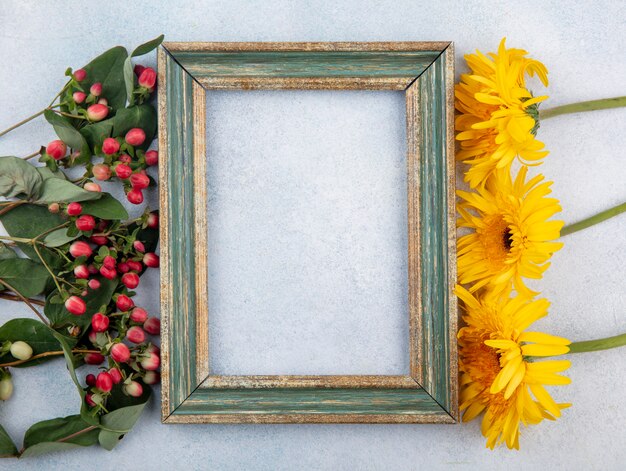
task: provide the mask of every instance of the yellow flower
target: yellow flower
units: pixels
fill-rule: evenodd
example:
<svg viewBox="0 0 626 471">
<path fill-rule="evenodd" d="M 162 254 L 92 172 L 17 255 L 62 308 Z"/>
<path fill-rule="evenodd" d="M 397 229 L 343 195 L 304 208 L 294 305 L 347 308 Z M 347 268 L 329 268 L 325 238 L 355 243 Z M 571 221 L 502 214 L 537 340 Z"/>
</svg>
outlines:
<svg viewBox="0 0 626 471">
<path fill-rule="evenodd" d="M 487 439 L 487 447 L 492 448 L 505 442 L 509 448 L 519 449 L 519 425 L 537 424 L 544 419 L 553 420 L 561 415 L 561 410 L 571 404 L 557 404 L 546 390 L 543 385 L 564 385 L 572 382 L 569 378 L 556 374 L 569 368 L 571 362 L 563 360 L 533 361 L 538 357 L 561 355 L 569 351 L 570 340 L 543 333 L 525 331 L 531 324 L 547 314 L 549 302 L 544 299 L 529 301 L 519 297 L 508 299 L 493 297 L 479 300 L 462 287 L 457 287 L 456 294 L 464 303 L 466 326 L 458 332 L 461 380 L 460 407 L 465 423 L 484 413 L 481 429 L 482 433 Z"/>
<path fill-rule="evenodd" d="M 531 76 L 537 75 L 544 85 L 548 86 L 547 69 L 541 62 L 526 57 L 527 52 L 519 49 L 507 49 L 503 38 L 497 54 L 491 53 L 486 56 L 479 52 L 464 56 L 472 73 L 461 75 L 461 82 L 455 86 L 455 106 L 459 114 L 455 121 L 455 127 L 458 132 L 456 139 L 460 141 L 460 150 L 457 154 L 457 158 L 472 166 L 465 175 L 465 179 L 473 189 L 480 186 L 498 169 L 508 170 L 516 156 L 525 164 L 536 163 L 548 154 L 543 143 L 534 138 L 539 125 L 538 118 L 538 104 L 545 100 L 547 96 L 534 97 L 526 87 L 525 78 L 527 74 Z"/>
<path fill-rule="evenodd" d="M 549 265 L 548 261 L 553 253 L 562 247 L 562 243 L 549 242 L 559 238 L 563 221 L 547 221 L 550 217 L 561 210 L 558 200 L 545 196 L 551 193 L 551 182 L 542 182 L 544 178 L 541 174 L 526 182 L 527 167 L 522 167 L 513 182 L 509 173 L 496 173 L 487 185 L 472 192 L 456 191 L 463 200 L 456 205 L 460 216 L 457 222 L 458 227 L 472 229 L 471 233 L 464 235 L 458 239 L 458 275 L 460 284 L 473 284 L 470 291 L 474 292 L 482 288 L 499 293 L 507 292 L 512 286 L 519 293 L 529 297 L 537 294 L 527 288 L 523 278 L 540 279 Z"/>
</svg>

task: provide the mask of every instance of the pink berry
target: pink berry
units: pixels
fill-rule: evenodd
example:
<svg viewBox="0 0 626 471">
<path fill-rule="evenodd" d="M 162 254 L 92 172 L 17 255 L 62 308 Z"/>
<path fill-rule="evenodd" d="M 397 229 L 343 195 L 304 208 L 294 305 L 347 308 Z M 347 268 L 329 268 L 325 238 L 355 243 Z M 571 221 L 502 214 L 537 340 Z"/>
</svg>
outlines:
<svg viewBox="0 0 626 471">
<path fill-rule="evenodd" d="M 117 266 L 117 270 L 121 273 L 126 273 L 130 271 L 130 268 L 126 262 L 120 262 Z"/>
<path fill-rule="evenodd" d="M 147 226 L 150 228 L 155 229 L 159 227 L 159 218 L 158 214 L 153 212 L 148 215 L 147 222 Z"/>
<path fill-rule="evenodd" d="M 138 307 L 135 307 L 131 313 L 130 316 L 130 320 L 134 322 L 142 323 L 143 324 L 148 318 L 148 314 L 146 310 L 142 308 Z"/>
<path fill-rule="evenodd" d="M 110 354 L 114 361 L 121 363 L 127 363 L 130 358 L 130 350 L 125 344 L 121 343 L 116 343 L 111 347 Z"/>
<path fill-rule="evenodd" d="M 152 385 L 157 384 L 159 383 L 161 378 L 159 373 L 154 371 L 146 371 L 146 372 L 143 377 L 143 381 L 145 384 Z"/>
<path fill-rule="evenodd" d="M 104 154 L 108 155 L 112 155 L 118 152 L 120 148 L 120 144 L 119 143 L 116 139 L 110 137 L 105 139 L 104 140 L 102 146 L 102 150 Z"/>
<path fill-rule="evenodd" d="M 75 258 L 82 257 L 80 256 L 90 257 L 92 253 L 92 250 L 88 243 L 81 241 L 76 241 L 71 244 L 69 250 L 70 254 Z"/>
<path fill-rule="evenodd" d="M 79 279 L 85 279 L 89 278 L 89 271 L 86 265 L 82 264 L 83 265 L 76 266 L 74 269 L 74 275 Z"/>
<path fill-rule="evenodd" d="M 142 191 L 134 188 L 127 193 L 127 198 L 130 203 L 135 204 L 141 204 L 144 200 Z"/>
<path fill-rule="evenodd" d="M 145 341 L 146 337 L 145 333 L 142 328 L 138 326 L 135 326 L 130 328 L 127 332 L 126 337 L 130 342 L 137 344 L 143 343 Z"/>
<path fill-rule="evenodd" d="M 109 166 L 105 164 L 96 164 L 92 169 L 92 173 L 97 180 L 104 181 L 111 179 L 111 170 Z"/>
<path fill-rule="evenodd" d="M 87 96 L 84 92 L 76 91 L 78 92 L 74 92 L 72 96 L 73 96 L 74 101 L 78 104 L 80 104 L 84 102 Z"/>
<path fill-rule="evenodd" d="M 110 280 L 111 280 L 115 279 L 117 275 L 117 271 L 113 268 L 109 268 L 105 266 L 102 266 L 99 271 L 100 274 L 104 277 Z"/>
<path fill-rule="evenodd" d="M 133 243 L 133 248 L 137 251 L 141 253 L 145 252 L 145 247 L 143 243 L 139 240 L 135 240 Z"/>
<path fill-rule="evenodd" d="M 155 317 L 150 317 L 144 322 L 143 327 L 146 332 L 152 335 L 159 335 L 160 333 L 160 319 L 159 319 Z"/>
<path fill-rule="evenodd" d="M 85 379 L 87 385 L 90 386 L 95 386 L 96 382 L 96 377 L 92 374 L 88 374 Z"/>
<path fill-rule="evenodd" d="M 139 277 L 136 273 L 132 272 L 128 272 L 128 273 L 123 274 L 121 280 L 124 285 L 129 289 L 133 289 L 137 287 L 138 286 L 140 281 Z"/>
<path fill-rule="evenodd" d="M 127 263 L 131 271 L 141 272 L 143 270 L 143 266 L 141 262 L 134 261 L 132 260 L 128 260 Z"/>
<path fill-rule="evenodd" d="M 150 166 L 154 166 L 158 164 L 158 152 L 154 150 L 150 150 L 145 153 L 145 160 L 147 165 Z"/>
<path fill-rule="evenodd" d="M 83 299 L 82 299 L 77 296 L 70 296 L 65 302 L 65 307 L 70 313 L 74 315 L 79 316 L 84 314 L 86 310 L 86 305 Z"/>
<path fill-rule="evenodd" d="M 154 268 L 158 268 L 159 267 L 160 261 L 159 256 L 154 253 L 146 253 L 143 258 L 143 263 L 148 267 Z"/>
<path fill-rule="evenodd" d="M 100 98 L 97 102 L 98 104 L 102 104 L 103 105 L 108 106 L 108 100 L 105 98 Z"/>
<path fill-rule="evenodd" d="M 87 108 L 87 116 L 89 120 L 96 122 L 100 121 L 106 118 L 109 112 L 109 108 L 105 105 L 101 104 L 93 104 Z"/>
<path fill-rule="evenodd" d="M 116 176 L 121 179 L 126 179 L 130 177 L 132 173 L 132 169 L 127 165 L 122 163 L 116 166 L 115 169 Z"/>
<path fill-rule="evenodd" d="M 99 288 L 100 288 L 101 284 L 99 280 L 95 279 L 91 279 L 90 281 L 89 279 L 88 285 L 90 289 L 95 290 Z"/>
<path fill-rule="evenodd" d="M 154 353 L 158 355 L 160 355 L 160 348 L 154 344 L 150 343 L 146 349 L 147 352 Z"/>
<path fill-rule="evenodd" d="M 93 235 L 90 237 L 90 241 L 91 241 L 97 245 L 101 246 L 103 245 L 107 245 L 108 241 L 107 237 L 103 236 L 99 236 Z"/>
<path fill-rule="evenodd" d="M 94 332 L 104 332 L 108 329 L 110 321 L 108 317 L 103 314 L 98 312 L 93 315 L 91 321 L 92 328 Z"/>
<path fill-rule="evenodd" d="M 146 138 L 146 135 L 143 129 L 139 128 L 132 128 L 126 133 L 125 138 L 126 143 L 132 146 L 137 146 L 142 145 Z"/>
<path fill-rule="evenodd" d="M 95 82 L 90 88 L 90 94 L 96 97 L 100 96 L 102 92 L 102 84 L 99 82 Z"/>
<path fill-rule="evenodd" d="M 59 140 L 53 140 L 48 144 L 45 152 L 56 160 L 59 160 L 65 157 L 67 150 L 67 146 L 63 141 Z"/>
<path fill-rule="evenodd" d="M 160 365 L 160 358 L 157 354 L 153 353 L 149 353 L 149 357 L 143 358 L 141 359 L 140 363 L 143 368 L 148 371 L 153 371 L 158 369 Z"/>
<path fill-rule="evenodd" d="M 112 379 L 114 384 L 118 384 L 123 380 L 123 376 L 118 368 L 114 367 L 115 368 L 111 368 L 108 372 Z"/>
<path fill-rule="evenodd" d="M 83 187 L 86 191 L 97 192 L 102 192 L 102 189 L 100 185 L 94 182 L 88 182 L 84 184 Z"/>
<path fill-rule="evenodd" d="M 55 214 L 59 212 L 60 211 L 60 207 L 59 203 L 52 203 L 48 205 L 48 209 L 50 213 L 54 213 Z"/>
<path fill-rule="evenodd" d="M 71 202 L 73 203 L 69 203 L 66 211 L 69 216 L 76 216 L 80 215 L 82 211 L 82 207 L 80 203 L 76 202 Z"/>
<path fill-rule="evenodd" d="M 91 365 L 98 365 L 102 363 L 105 359 L 103 355 L 99 353 L 89 353 L 85 354 L 84 359 L 85 363 Z"/>
<path fill-rule="evenodd" d="M 118 310 L 124 312 L 128 311 L 132 308 L 134 307 L 134 303 L 131 298 L 125 295 L 119 295 L 116 301 L 116 306 Z"/>
<path fill-rule="evenodd" d="M 150 91 L 154 89 L 156 83 L 157 77 L 155 70 L 150 67 L 146 67 L 139 76 L 138 81 L 139 85 L 149 90 Z"/>
<path fill-rule="evenodd" d="M 113 380 L 108 372 L 102 372 L 97 375 L 96 381 L 96 388 L 105 393 L 110 392 L 113 386 Z"/>
<path fill-rule="evenodd" d="M 81 231 L 90 231 L 94 229 L 96 225 L 95 220 L 92 215 L 81 215 L 75 222 L 76 227 Z"/>
<path fill-rule="evenodd" d="M 90 274 L 93 275 L 97 274 L 100 271 L 94 266 L 96 265 L 91 264 L 87 266 Z"/>
<path fill-rule="evenodd" d="M 124 385 L 123 388 L 123 392 L 127 395 L 134 397 L 139 397 L 142 395 L 143 391 L 141 384 L 135 381 L 131 381 L 130 383 Z"/>
<path fill-rule="evenodd" d="M 89 341 L 94 345 L 97 345 L 97 333 L 92 330 L 90 330 L 88 336 Z"/>
<path fill-rule="evenodd" d="M 127 154 L 121 154 L 118 158 L 118 160 L 122 163 L 126 164 L 130 164 L 132 162 L 132 158 Z"/>
<path fill-rule="evenodd" d="M 83 69 L 79 69 L 75 71 L 74 70 L 73 76 L 75 80 L 79 82 L 83 81 L 86 77 L 87 74 L 85 70 Z"/>
<path fill-rule="evenodd" d="M 149 187 L 150 181 L 149 177 L 147 175 L 140 173 L 135 173 L 130 176 L 130 181 L 133 188 L 141 190 Z"/>
<path fill-rule="evenodd" d="M 115 258 L 110 255 L 108 255 L 104 257 L 103 261 L 103 265 L 108 268 L 112 269 L 115 268 L 117 263 Z"/>
</svg>

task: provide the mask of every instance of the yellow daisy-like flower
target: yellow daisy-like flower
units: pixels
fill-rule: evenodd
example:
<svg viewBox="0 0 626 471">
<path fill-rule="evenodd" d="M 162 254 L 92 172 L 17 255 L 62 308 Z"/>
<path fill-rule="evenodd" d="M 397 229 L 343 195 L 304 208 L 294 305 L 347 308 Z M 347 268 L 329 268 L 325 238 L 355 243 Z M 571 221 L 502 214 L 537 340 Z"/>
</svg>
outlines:
<svg viewBox="0 0 626 471">
<path fill-rule="evenodd" d="M 471 74 L 462 74 L 460 83 L 455 86 L 455 106 L 459 114 L 455 121 L 455 127 L 458 132 L 456 139 L 460 142 L 461 148 L 456 157 L 472 166 L 466 174 L 465 179 L 472 188 L 482 186 L 489 176 L 497 170 L 508 169 L 517 156 L 525 164 L 537 162 L 548 154 L 543 143 L 534 138 L 538 127 L 538 104 L 545 100 L 547 96 L 534 97 L 526 87 L 526 75 L 537 75 L 544 85 L 548 86 L 547 69 L 541 62 L 526 57 L 527 52 L 519 49 L 507 49 L 503 38 L 496 54 L 490 53 L 486 56 L 479 51 L 465 56 L 467 63 L 471 70 Z"/>
<path fill-rule="evenodd" d="M 471 233 L 464 235 L 458 239 L 458 278 L 460 284 L 473 284 L 470 291 L 474 292 L 482 288 L 499 293 L 507 292 L 512 286 L 519 293 L 529 297 L 537 294 L 525 286 L 524 278 L 539 279 L 548 267 L 551 255 L 562 247 L 562 243 L 549 242 L 559 238 L 563 222 L 547 220 L 561 209 L 558 199 L 546 197 L 551 191 L 551 182 L 542 182 L 544 178 L 541 174 L 526 182 L 527 167 L 522 167 L 514 181 L 508 173 L 496 173 L 487 185 L 473 192 L 457 191 L 462 200 L 457 206 L 460 217 L 457 222 L 458 227 L 472 229 Z"/>
<path fill-rule="evenodd" d="M 525 331 L 531 324 L 547 314 L 549 302 L 544 299 L 529 301 L 519 297 L 504 300 L 496 297 L 477 299 L 462 287 L 457 287 L 456 294 L 464 303 L 466 327 L 461 328 L 458 335 L 461 379 L 460 406 L 465 423 L 484 413 L 481 429 L 482 433 L 487 439 L 487 447 L 492 448 L 505 442 L 509 448 L 519 449 L 519 425 L 537 424 L 544 419 L 553 420 L 561 415 L 561 410 L 571 404 L 557 404 L 546 390 L 544 385 L 565 385 L 572 381 L 568 378 L 557 374 L 569 368 L 571 362 L 564 360 L 533 361 L 538 357 L 561 355 L 569 351 L 570 340 L 543 333 Z"/>
</svg>

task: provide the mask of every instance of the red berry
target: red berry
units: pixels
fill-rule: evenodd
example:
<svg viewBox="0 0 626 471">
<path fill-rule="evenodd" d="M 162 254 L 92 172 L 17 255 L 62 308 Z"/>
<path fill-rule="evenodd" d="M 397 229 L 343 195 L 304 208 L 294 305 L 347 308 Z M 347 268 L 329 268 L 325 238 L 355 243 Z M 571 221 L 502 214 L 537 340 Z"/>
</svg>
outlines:
<svg viewBox="0 0 626 471">
<path fill-rule="evenodd" d="M 137 251 L 141 253 L 145 252 L 145 247 L 143 243 L 139 240 L 135 240 L 133 243 L 133 248 Z"/>
<path fill-rule="evenodd" d="M 104 257 L 103 262 L 103 266 L 104 266 L 111 269 L 115 268 L 117 263 L 115 258 L 109 255 L 108 255 Z"/>
<path fill-rule="evenodd" d="M 149 177 L 147 175 L 140 173 L 135 173 L 130 176 L 130 181 L 133 188 L 141 190 L 149 187 L 150 181 Z"/>
<path fill-rule="evenodd" d="M 94 266 L 96 265 L 90 264 L 88 267 L 89 273 L 93 275 L 97 274 L 100 271 Z"/>
<path fill-rule="evenodd" d="M 139 397 L 142 395 L 143 391 L 141 384 L 135 381 L 131 381 L 130 383 L 124 385 L 123 388 L 123 392 L 127 395 L 134 397 Z"/>
<path fill-rule="evenodd" d="M 121 179 L 126 179 L 130 177 L 132 173 L 132 169 L 127 165 L 123 163 L 116 165 L 115 170 L 116 176 Z"/>
<path fill-rule="evenodd" d="M 102 372 L 97 375 L 96 381 L 96 388 L 105 393 L 110 392 L 113 386 L 113 380 L 108 372 Z"/>
<path fill-rule="evenodd" d="M 93 397 L 94 395 L 91 393 L 87 393 L 85 396 L 85 401 L 88 406 L 92 407 L 96 406 L 96 402 L 94 402 Z M 94 384 L 95 386 L 95 383 Z"/>
<path fill-rule="evenodd" d="M 135 204 L 141 204 L 143 201 L 143 195 L 140 189 L 131 189 L 127 194 L 127 198 L 130 203 Z"/>
<path fill-rule="evenodd" d="M 65 157 L 67 150 L 67 146 L 63 141 L 59 140 L 52 140 L 48 145 L 45 152 L 56 160 L 59 160 Z"/>
<path fill-rule="evenodd" d="M 153 353 L 149 353 L 149 357 L 141 359 L 140 363 L 143 368 L 148 371 L 153 371 L 158 369 L 160 365 L 160 358 L 157 354 Z"/>
<path fill-rule="evenodd" d="M 94 290 L 98 289 L 101 285 L 100 281 L 96 279 L 91 279 L 90 281 L 89 279 L 88 286 L 93 290 Z"/>
<path fill-rule="evenodd" d="M 100 82 L 96 82 L 90 87 L 90 91 L 91 95 L 96 96 L 96 97 L 102 94 L 102 85 Z"/>
<path fill-rule="evenodd" d="M 75 80 L 79 82 L 83 81 L 86 77 L 86 71 L 83 69 L 79 69 L 75 71 L 74 70 L 73 76 Z"/>
<path fill-rule="evenodd" d="M 105 139 L 104 140 L 102 146 L 102 150 L 104 154 L 108 155 L 112 155 L 118 152 L 120 148 L 120 143 L 115 139 L 110 137 Z"/>
<path fill-rule="evenodd" d="M 129 145 L 134 146 L 138 146 L 142 144 L 146 139 L 146 135 L 143 129 L 139 128 L 132 128 L 126 133 L 125 140 Z"/>
<path fill-rule="evenodd" d="M 78 104 L 80 104 L 84 102 L 87 96 L 84 92 L 83 92 L 78 91 L 73 93 L 73 97 L 74 101 Z"/>
<path fill-rule="evenodd" d="M 97 245 L 101 246 L 103 245 L 107 245 L 108 241 L 107 237 L 103 236 L 100 236 L 92 235 L 90 238 L 91 241 Z"/>
<path fill-rule="evenodd" d="M 130 350 L 125 344 L 121 343 L 116 343 L 111 347 L 110 354 L 114 361 L 121 363 L 125 363 L 129 361 L 130 357 Z"/>
<path fill-rule="evenodd" d="M 157 74 L 156 74 L 155 70 L 150 67 L 146 67 L 139 76 L 138 81 L 139 85 L 151 91 L 155 86 L 157 78 Z"/>
<path fill-rule="evenodd" d="M 117 271 L 113 268 L 109 268 L 105 266 L 102 266 L 99 271 L 102 276 L 110 280 L 111 280 L 115 279 L 117 275 Z"/>
<path fill-rule="evenodd" d="M 81 241 L 76 241 L 71 244 L 69 250 L 70 254 L 75 258 L 82 257 L 80 256 L 90 257 L 92 253 L 92 250 L 88 243 Z"/>
<path fill-rule="evenodd" d="M 96 377 L 92 374 L 88 374 L 85 379 L 87 385 L 90 386 L 95 386 L 96 382 Z"/>
<path fill-rule="evenodd" d="M 94 229 L 96 224 L 93 216 L 89 215 L 81 215 L 75 222 L 76 227 L 81 231 L 90 231 Z"/>
<path fill-rule="evenodd" d="M 134 322 L 142 323 L 143 324 L 148 318 L 148 314 L 146 310 L 142 308 L 138 307 L 134 308 L 130 315 L 130 320 Z"/>
<path fill-rule="evenodd" d="M 114 384 L 118 384 L 123 380 L 123 376 L 118 368 L 114 367 L 115 368 L 111 368 L 108 372 L 112 379 Z"/>
<path fill-rule="evenodd" d="M 118 158 L 119 161 L 125 164 L 129 164 L 132 162 L 132 158 L 127 154 L 121 154 Z"/>
<path fill-rule="evenodd" d="M 147 226 L 150 228 L 155 229 L 159 227 L 159 217 L 157 213 L 151 213 L 148 215 L 147 222 Z"/>
<path fill-rule="evenodd" d="M 131 271 L 141 272 L 143 270 L 143 266 L 141 262 L 130 260 L 126 262 L 127 263 Z"/>
<path fill-rule="evenodd" d="M 150 166 L 154 166 L 158 164 L 158 152 L 154 150 L 150 150 L 145 153 L 145 160 L 147 165 Z"/>
<path fill-rule="evenodd" d="M 104 332 L 108 329 L 110 321 L 107 316 L 103 314 L 98 312 L 93 315 L 91 321 L 92 328 L 94 332 Z"/>
<path fill-rule="evenodd" d="M 160 261 L 159 256 L 154 253 L 146 253 L 143 258 L 143 263 L 148 267 L 154 268 L 158 268 L 159 266 Z"/>
<path fill-rule="evenodd" d="M 126 337 L 130 342 L 137 344 L 143 343 L 145 341 L 146 337 L 145 333 L 142 328 L 138 326 L 135 326 L 130 328 L 127 332 Z"/>
<path fill-rule="evenodd" d="M 124 285 L 129 289 L 133 289 L 137 287 L 138 286 L 140 281 L 139 277 L 136 273 L 132 272 L 128 272 L 128 273 L 123 274 L 121 280 Z"/>
<path fill-rule="evenodd" d="M 143 71 L 144 69 L 145 71 L 145 67 L 139 64 L 136 64 L 133 70 L 136 76 L 140 76 Z"/>
<path fill-rule="evenodd" d="M 66 211 L 69 216 L 77 216 L 81 214 L 82 210 L 82 206 L 79 202 L 73 202 L 68 204 Z"/>
<path fill-rule="evenodd" d="M 134 307 L 134 303 L 131 298 L 125 295 L 119 295 L 116 301 L 116 306 L 118 310 L 124 312 L 128 311 L 132 308 Z"/>
<path fill-rule="evenodd" d="M 130 269 L 130 268 L 126 262 L 120 262 L 117 266 L 117 270 L 121 273 L 126 273 L 131 270 Z"/>
<path fill-rule="evenodd" d="M 86 265 L 82 265 L 76 266 L 74 269 L 74 274 L 77 278 L 81 279 L 85 279 L 89 278 L 89 271 Z"/>
<path fill-rule="evenodd" d="M 86 310 L 86 305 L 83 299 L 82 299 L 77 296 L 70 296 L 65 302 L 65 307 L 71 314 L 79 316 L 84 314 Z"/>
<path fill-rule="evenodd" d="M 88 119 L 95 122 L 100 121 L 106 118 L 109 112 L 109 108 L 105 105 L 101 104 L 93 104 L 87 108 L 87 115 Z"/>
<path fill-rule="evenodd" d="M 154 371 L 146 371 L 146 372 L 143 377 L 143 382 L 146 384 L 151 385 L 158 384 L 160 381 L 160 374 Z"/>
<path fill-rule="evenodd" d="M 151 317 L 145 321 L 143 325 L 144 330 L 148 333 L 152 335 L 159 335 L 160 333 L 160 319 L 159 319 L 155 317 Z"/>
<path fill-rule="evenodd" d="M 91 365 L 98 365 L 102 363 L 105 359 L 103 355 L 99 353 L 89 353 L 85 354 L 84 359 L 85 363 Z"/>
</svg>

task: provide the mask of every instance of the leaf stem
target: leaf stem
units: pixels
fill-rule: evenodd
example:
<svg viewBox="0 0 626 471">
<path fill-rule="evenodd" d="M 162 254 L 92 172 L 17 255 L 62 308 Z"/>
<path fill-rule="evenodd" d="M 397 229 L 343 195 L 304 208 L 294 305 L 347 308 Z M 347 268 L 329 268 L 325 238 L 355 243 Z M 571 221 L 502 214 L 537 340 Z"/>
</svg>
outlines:
<svg viewBox="0 0 626 471">
<path fill-rule="evenodd" d="M 60 294 L 62 291 L 56 276 L 52 271 L 45 260 L 42 256 L 38 248 L 36 243 L 33 243 L 33 247 L 37 255 L 46 269 L 52 277 L 55 284 Z"/>
<path fill-rule="evenodd" d="M 570 346 L 570 353 L 577 353 L 590 352 L 604 350 L 626 346 L 626 333 L 618 335 L 594 340 L 574 342 Z"/>
<path fill-rule="evenodd" d="M 32 303 L 10 284 L 4 280 L 0 278 L 0 283 L 8 289 L 14 292 L 39 318 L 45 325 L 50 326 L 48 320 L 44 318 L 40 312 L 34 307 Z"/>
<path fill-rule="evenodd" d="M 8 367 L 15 366 L 38 359 L 47 357 L 52 356 L 60 356 L 65 353 L 62 351 L 49 351 L 34 355 L 30 358 L 26 360 L 14 360 L 16 361 L 0 364 L 0 367 Z M 93 353 L 100 353 L 100 350 L 76 349 L 72 349 L 72 353 L 78 353 L 82 354 Z"/>
<path fill-rule="evenodd" d="M 623 203 L 601 212 L 590 217 L 564 227 L 561 231 L 561 237 L 565 236 L 592 226 L 616 216 L 626 211 L 626 202 Z"/>
<path fill-rule="evenodd" d="M 573 113 L 584 112 L 622 107 L 626 106 L 626 96 L 620 96 L 622 97 L 617 97 L 579 102 L 540 110 L 539 115 L 540 120 L 542 120 L 561 115 Z"/>
</svg>

